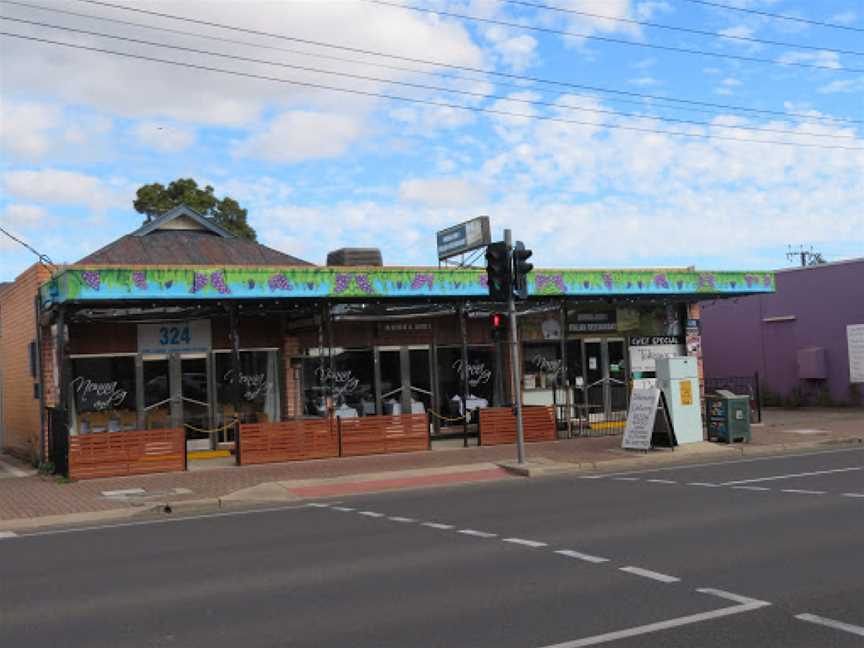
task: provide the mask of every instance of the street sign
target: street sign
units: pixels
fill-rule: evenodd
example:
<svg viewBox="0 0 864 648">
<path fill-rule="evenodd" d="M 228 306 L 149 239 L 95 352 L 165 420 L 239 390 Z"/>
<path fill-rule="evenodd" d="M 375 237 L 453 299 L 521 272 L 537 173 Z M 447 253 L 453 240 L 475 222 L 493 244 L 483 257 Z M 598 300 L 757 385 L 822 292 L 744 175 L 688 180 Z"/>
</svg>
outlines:
<svg viewBox="0 0 864 648">
<path fill-rule="evenodd" d="M 438 232 L 437 237 L 437 248 L 439 261 L 471 251 L 487 245 L 491 240 L 489 216 L 481 216 Z"/>
</svg>

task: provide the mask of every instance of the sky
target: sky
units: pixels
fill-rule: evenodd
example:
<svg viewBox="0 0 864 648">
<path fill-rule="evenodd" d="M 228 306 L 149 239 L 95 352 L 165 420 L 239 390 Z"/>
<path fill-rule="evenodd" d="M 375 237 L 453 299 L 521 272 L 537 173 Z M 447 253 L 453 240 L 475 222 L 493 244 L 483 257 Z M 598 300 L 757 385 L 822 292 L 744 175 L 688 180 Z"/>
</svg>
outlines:
<svg viewBox="0 0 864 648">
<path fill-rule="evenodd" d="M 787 246 L 813 248 L 831 262 L 864 254 L 864 0 L 716 0 L 748 11 L 735 11 L 692 0 L 432 0 L 245 2 L 84 2 L 80 0 L 1 1 L 2 32 L 179 63 L 173 64 L 0 35 L 0 225 L 57 263 L 74 262 L 142 224 L 131 203 L 142 184 L 190 177 L 243 204 L 262 243 L 318 264 L 339 247 L 380 247 L 387 265 L 436 265 L 435 231 L 480 215 L 489 215 L 495 240 L 508 228 L 532 250 L 538 267 L 694 266 L 706 269 L 770 269 L 788 266 Z M 11 280 L 35 261 L 33 253 L 0 234 L 0 281 Z M 122 5 L 199 22 L 121 9 Z M 796 22 L 765 16 L 764 12 L 796 17 Z"/>
</svg>

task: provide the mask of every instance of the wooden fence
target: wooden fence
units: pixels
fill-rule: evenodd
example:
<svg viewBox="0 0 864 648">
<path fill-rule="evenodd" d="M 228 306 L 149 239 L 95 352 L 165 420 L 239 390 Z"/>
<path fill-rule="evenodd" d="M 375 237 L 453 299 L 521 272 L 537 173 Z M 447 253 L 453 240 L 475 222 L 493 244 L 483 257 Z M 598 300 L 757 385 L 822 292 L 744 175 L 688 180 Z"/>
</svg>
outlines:
<svg viewBox="0 0 864 648">
<path fill-rule="evenodd" d="M 84 479 L 182 471 L 186 470 L 185 430 L 180 429 L 169 429 L 94 433 L 69 436 L 68 463 L 69 477 L 73 479 Z"/>
<path fill-rule="evenodd" d="M 480 408 L 479 428 L 480 440 L 481 445 L 511 444 L 516 442 L 516 420 L 511 407 L 499 407 L 497 408 Z M 524 437 L 526 442 L 543 441 L 551 441 L 557 438 L 556 422 L 554 407 L 550 406 L 524 406 L 523 411 L 523 421 Z"/>
<path fill-rule="evenodd" d="M 239 438 L 239 464 L 244 465 L 339 457 L 339 444 L 336 423 L 331 419 L 307 419 L 270 423 L 241 424 Z"/>
<path fill-rule="evenodd" d="M 338 418 L 339 424 L 342 456 L 354 456 L 427 450 L 430 448 L 429 424 L 427 414 L 404 414 L 393 416 L 368 416 L 356 418 Z"/>
</svg>

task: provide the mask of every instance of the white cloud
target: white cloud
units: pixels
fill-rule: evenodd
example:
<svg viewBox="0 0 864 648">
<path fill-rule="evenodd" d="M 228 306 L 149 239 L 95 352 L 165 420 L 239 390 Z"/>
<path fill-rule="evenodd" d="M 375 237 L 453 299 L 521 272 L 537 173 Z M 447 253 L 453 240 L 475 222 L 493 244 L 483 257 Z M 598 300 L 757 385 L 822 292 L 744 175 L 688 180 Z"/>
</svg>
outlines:
<svg viewBox="0 0 864 648">
<path fill-rule="evenodd" d="M 4 210 L 2 218 L 4 222 L 13 228 L 24 230 L 30 229 L 44 224 L 48 217 L 48 215 L 45 209 L 36 205 L 20 204 L 13 203 L 6 206 Z"/>
<path fill-rule="evenodd" d="M 739 25 L 723 29 L 722 29 L 717 32 L 719 35 L 734 38 L 748 38 L 752 37 L 754 33 L 754 29 L 745 25 Z"/>
<path fill-rule="evenodd" d="M 129 208 L 130 198 L 122 190 L 103 179 L 76 172 L 54 169 L 45 169 L 36 171 L 22 170 L 6 172 L 3 176 L 3 186 L 7 193 L 12 197 L 37 203 L 60 205 L 85 206 L 97 212 L 112 208 Z"/>
<path fill-rule="evenodd" d="M 839 60 L 839 56 L 836 52 L 821 50 L 814 52 L 799 52 L 795 51 L 786 53 L 777 58 L 778 62 L 786 64 L 802 63 L 835 69 L 843 68 Z"/>
<path fill-rule="evenodd" d="M 649 76 L 644 76 L 629 80 L 631 84 L 642 87 L 651 87 L 659 85 L 661 82 L 657 79 L 653 77 Z"/>
<path fill-rule="evenodd" d="M 818 88 L 818 92 L 822 94 L 851 93 L 864 91 L 864 75 L 856 78 L 838 79 Z"/>
<path fill-rule="evenodd" d="M 343 114 L 300 111 L 284 112 L 271 121 L 262 131 L 255 134 L 235 147 L 235 155 L 249 157 L 282 163 L 292 163 L 312 159 L 330 158 L 342 155 L 364 132 L 362 125 L 356 118 Z"/>
<path fill-rule="evenodd" d="M 434 178 L 430 179 L 414 179 L 403 181 L 400 185 L 399 190 L 400 198 L 406 201 L 420 204 L 431 207 L 469 207 L 477 205 L 485 201 L 484 191 L 474 183 L 465 179 L 457 178 Z"/>
<path fill-rule="evenodd" d="M 164 122 L 142 121 L 135 125 L 132 130 L 132 134 L 139 145 L 156 150 L 161 153 L 174 153 L 185 150 L 195 143 L 196 137 L 194 131 L 170 125 Z"/>
<path fill-rule="evenodd" d="M 850 10 L 836 14 L 829 19 L 828 22 L 833 23 L 844 25 L 850 25 L 856 22 L 857 18 L 857 14 L 853 11 Z"/>
</svg>

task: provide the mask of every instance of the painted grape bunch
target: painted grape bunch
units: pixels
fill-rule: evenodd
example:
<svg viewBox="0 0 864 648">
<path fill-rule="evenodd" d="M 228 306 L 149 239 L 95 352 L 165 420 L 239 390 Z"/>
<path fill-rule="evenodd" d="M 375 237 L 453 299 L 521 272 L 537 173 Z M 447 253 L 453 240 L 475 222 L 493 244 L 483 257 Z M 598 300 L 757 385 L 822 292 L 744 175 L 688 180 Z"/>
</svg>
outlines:
<svg viewBox="0 0 864 648">
<path fill-rule="evenodd" d="M 613 279 L 611 273 L 603 273 L 602 278 L 603 283 L 607 290 L 613 290 Z"/>
<path fill-rule="evenodd" d="M 541 275 L 536 275 L 535 282 L 535 287 L 538 292 L 542 292 L 545 288 L 548 292 L 552 290 L 557 291 L 562 293 L 566 292 L 566 287 L 562 275 Z"/>
<path fill-rule="evenodd" d="M 756 276 L 749 274 L 744 275 L 744 280 L 748 288 L 752 287 L 754 284 L 758 284 L 759 280 Z"/>
<path fill-rule="evenodd" d="M 434 281 L 434 275 L 427 273 L 419 273 L 414 275 L 410 286 L 412 290 L 417 290 L 421 288 L 425 285 L 431 289 L 433 285 Z"/>
<path fill-rule="evenodd" d="M 208 279 L 207 275 L 195 272 L 193 278 L 193 282 L 191 292 L 195 293 L 200 291 L 208 285 Z"/>
<path fill-rule="evenodd" d="M 710 274 L 700 274 L 699 281 L 699 288 L 706 288 L 715 289 L 715 279 L 714 275 Z"/>
<path fill-rule="evenodd" d="M 82 278 L 87 285 L 94 290 L 98 291 L 100 288 L 101 278 L 99 272 L 93 271 L 84 271 L 82 274 Z"/>
<path fill-rule="evenodd" d="M 225 281 L 224 274 L 222 271 L 215 271 L 210 276 L 210 282 L 213 287 L 221 294 L 226 294 L 230 293 L 230 289 Z"/>
<path fill-rule="evenodd" d="M 479 278 L 479 284 L 482 288 L 487 289 L 488 289 L 488 275 L 486 274 L 482 274 Z"/>
<path fill-rule="evenodd" d="M 146 290 L 148 286 L 145 272 L 141 271 L 134 271 L 132 275 L 133 282 L 136 288 L 140 290 Z"/>
<path fill-rule="evenodd" d="M 271 291 L 284 290 L 289 291 L 294 288 L 288 279 L 284 274 L 279 273 L 271 275 L 268 280 L 268 286 Z"/>
<path fill-rule="evenodd" d="M 657 274 L 654 278 L 654 284 L 656 288 L 665 289 L 669 289 L 670 287 L 668 279 L 665 274 Z"/>
<path fill-rule="evenodd" d="M 363 292 L 369 294 L 373 294 L 374 290 L 367 274 L 359 274 L 355 276 L 355 282 L 359 289 Z"/>
<path fill-rule="evenodd" d="M 334 292 L 338 294 L 346 291 L 350 286 L 351 281 L 352 277 L 350 274 L 336 274 L 335 279 L 335 283 Z"/>
</svg>

